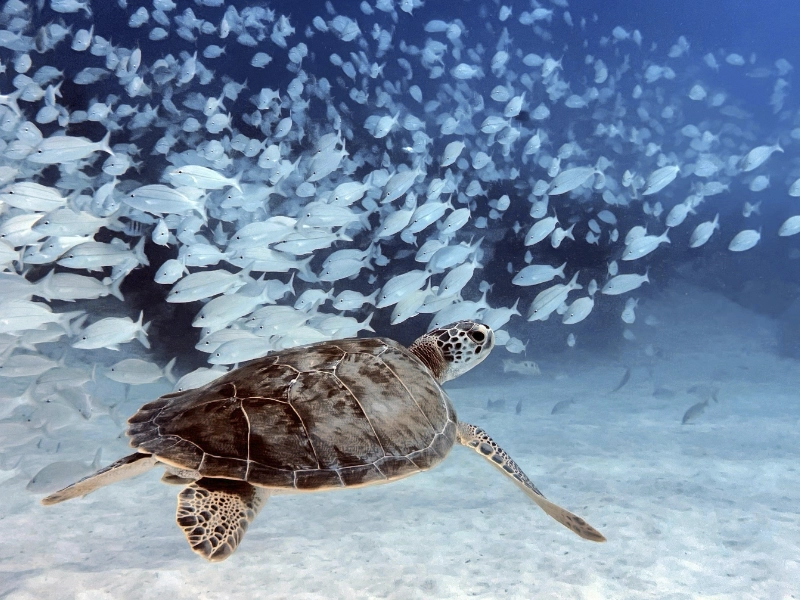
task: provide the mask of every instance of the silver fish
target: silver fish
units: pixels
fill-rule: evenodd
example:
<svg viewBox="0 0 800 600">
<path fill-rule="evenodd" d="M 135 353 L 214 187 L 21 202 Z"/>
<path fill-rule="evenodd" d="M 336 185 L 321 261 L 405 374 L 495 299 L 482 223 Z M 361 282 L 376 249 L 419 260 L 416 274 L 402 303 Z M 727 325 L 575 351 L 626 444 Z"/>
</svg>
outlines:
<svg viewBox="0 0 800 600">
<path fill-rule="evenodd" d="M 643 275 L 633 274 L 622 274 L 611 278 L 601 289 L 601 293 L 608 295 L 620 295 L 638 288 L 645 282 L 649 283 L 649 271 Z"/>
<path fill-rule="evenodd" d="M 70 136 L 53 136 L 43 139 L 41 142 L 26 159 L 33 163 L 46 165 L 77 161 L 87 158 L 96 152 L 105 152 L 110 155 L 114 154 L 109 145 L 110 132 L 107 132 L 104 138 L 98 142 L 92 142 L 86 138 Z"/>
</svg>

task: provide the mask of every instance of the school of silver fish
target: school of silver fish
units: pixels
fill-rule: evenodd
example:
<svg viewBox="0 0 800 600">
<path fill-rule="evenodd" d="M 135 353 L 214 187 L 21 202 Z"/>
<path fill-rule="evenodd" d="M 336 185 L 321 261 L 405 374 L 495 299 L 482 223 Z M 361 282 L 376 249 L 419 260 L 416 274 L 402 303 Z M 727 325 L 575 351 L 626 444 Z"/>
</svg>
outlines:
<svg viewBox="0 0 800 600">
<path fill-rule="evenodd" d="M 485 3 L 479 11 L 495 46 L 480 43 L 460 18 L 427 18 L 449 12 L 444 2 L 412 0 L 331 1 L 308 23 L 296 23 L 278 3 L 108 0 L 102 10 L 127 26 L 116 34 L 91 0 L 5 0 L 0 16 L 0 377 L 21 378 L 28 389 L 0 404 L 0 440 L 34 444 L 71 420 L 114 411 L 81 390 L 99 374 L 84 361 L 93 355 L 102 375 L 127 386 L 167 379 L 179 390 L 204 384 L 238 363 L 293 346 L 372 332 L 373 318 L 392 337 L 391 327 L 426 314 L 418 329 L 462 319 L 480 319 L 497 330 L 497 343 L 511 353 L 524 353 L 535 324 L 558 314 L 566 327 L 590 319 L 598 304 L 611 305 L 626 325 L 635 322 L 638 299 L 626 296 L 651 280 L 650 259 L 676 250 L 700 253 L 718 235 L 731 252 L 749 251 L 764 237 L 800 234 L 800 216 L 787 212 L 778 231 L 761 227 L 759 194 L 767 188 L 800 198 L 800 162 L 793 148 L 800 137 L 800 115 L 789 96 L 793 66 L 784 58 L 765 60 L 741 48 L 721 49 L 699 57 L 681 35 L 670 48 L 648 43 L 644 34 L 570 12 L 567 0 Z M 175 360 L 108 359 L 109 353 L 138 341 L 138 357 L 148 357 L 151 314 L 125 303 L 126 279 L 145 270 L 168 304 L 200 302 L 187 331 L 170 330 L 169 336 L 192 336 L 212 367 L 172 376 Z M 765 132 L 716 76 L 721 71 L 731 80 L 749 78 L 763 90 L 776 127 Z M 585 33 L 583 47 L 564 47 L 553 33 L 560 26 Z M 518 256 L 500 268 L 488 268 L 500 244 L 519 248 Z M 738 231 L 727 225 L 734 202 L 754 224 Z M 604 257 L 602 272 L 574 262 L 576 251 Z M 493 286 L 517 291 L 509 305 L 494 300 Z M 215 65 L 236 54 L 236 76 Z M 117 312 L 92 310 L 101 300 Z"/>
</svg>

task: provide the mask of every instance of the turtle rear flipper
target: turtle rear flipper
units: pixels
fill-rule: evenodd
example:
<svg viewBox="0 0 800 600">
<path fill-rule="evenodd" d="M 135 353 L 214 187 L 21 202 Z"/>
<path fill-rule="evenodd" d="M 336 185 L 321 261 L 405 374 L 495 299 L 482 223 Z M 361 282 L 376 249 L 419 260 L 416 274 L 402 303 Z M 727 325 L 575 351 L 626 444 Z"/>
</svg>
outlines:
<svg viewBox="0 0 800 600">
<path fill-rule="evenodd" d="M 457 431 L 457 439 L 459 443 L 473 449 L 509 477 L 546 513 L 554 519 L 584 539 L 597 542 L 603 542 L 607 539 L 583 519 L 546 499 L 508 454 L 484 431 L 476 426 L 465 423 L 459 421 Z"/>
<path fill-rule="evenodd" d="M 104 486 L 126 479 L 140 475 L 154 467 L 158 462 L 156 458 L 149 454 L 137 452 L 120 459 L 92 474 L 42 499 L 42 504 L 50 505 L 88 494 Z"/>
<path fill-rule="evenodd" d="M 269 496 L 269 492 L 262 488 L 257 488 L 246 482 L 222 479 L 203 478 L 186 487 L 178 496 L 177 522 L 184 532 L 193 551 L 210 561 L 223 561 L 235 551 L 242 539 L 249 525 L 263 506 Z"/>
</svg>

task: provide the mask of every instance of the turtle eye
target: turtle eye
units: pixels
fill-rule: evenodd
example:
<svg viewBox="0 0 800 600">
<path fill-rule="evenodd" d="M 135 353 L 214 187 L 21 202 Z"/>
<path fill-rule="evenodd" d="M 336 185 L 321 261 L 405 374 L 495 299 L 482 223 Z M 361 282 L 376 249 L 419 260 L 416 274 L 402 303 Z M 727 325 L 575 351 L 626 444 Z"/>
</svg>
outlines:
<svg viewBox="0 0 800 600">
<path fill-rule="evenodd" d="M 483 342 L 485 339 L 485 335 L 482 331 L 477 331 L 472 333 L 472 337 L 475 342 Z"/>
</svg>

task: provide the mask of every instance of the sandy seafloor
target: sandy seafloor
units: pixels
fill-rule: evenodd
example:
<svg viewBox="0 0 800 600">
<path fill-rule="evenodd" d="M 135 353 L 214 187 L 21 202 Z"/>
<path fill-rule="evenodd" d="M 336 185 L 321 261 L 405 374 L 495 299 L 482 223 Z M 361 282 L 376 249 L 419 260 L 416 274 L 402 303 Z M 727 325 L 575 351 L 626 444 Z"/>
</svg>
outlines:
<svg viewBox="0 0 800 600">
<path fill-rule="evenodd" d="M 718 296 L 678 284 L 647 305 L 633 329 L 638 338 L 621 355 L 605 358 L 575 350 L 554 359 L 536 355 L 534 339 L 528 353 L 542 367 L 540 378 L 503 374 L 500 359 L 509 356 L 499 349 L 491 361 L 448 385 L 461 419 L 481 425 L 510 453 L 548 497 L 584 517 L 608 537 L 607 544 L 585 542 L 544 515 L 514 485 L 472 451 L 456 447 L 446 462 L 433 471 L 388 485 L 357 490 L 271 498 L 233 557 L 223 563 L 208 564 L 191 552 L 174 520 L 176 487 L 160 484 L 158 471 L 93 493 L 86 498 L 46 508 L 25 487 L 29 472 L 0 483 L 0 597 L 18 600 L 26 599 L 353 598 L 434 599 L 458 598 L 597 599 L 800 598 L 800 370 L 797 362 L 777 355 L 777 325 Z M 61 448 L 58 459 L 88 459 L 103 445 L 103 465 L 127 451 L 120 427 L 103 415 L 84 423 Z M 718 400 L 692 422 L 681 425 L 683 413 L 701 398 L 697 388 L 718 387 Z M 162 390 L 135 389 L 129 410 Z M 633 370 L 628 384 L 611 395 L 627 364 Z M 487 400 L 506 399 L 503 410 L 487 410 Z M 653 314 L 661 323 L 650 327 L 642 323 L 642 314 Z M 557 401 L 575 400 L 558 414 L 550 414 Z M 649 342 L 657 351 L 652 358 L 641 351 Z M 40 467 L 55 459 L 42 455 Z"/>
</svg>

